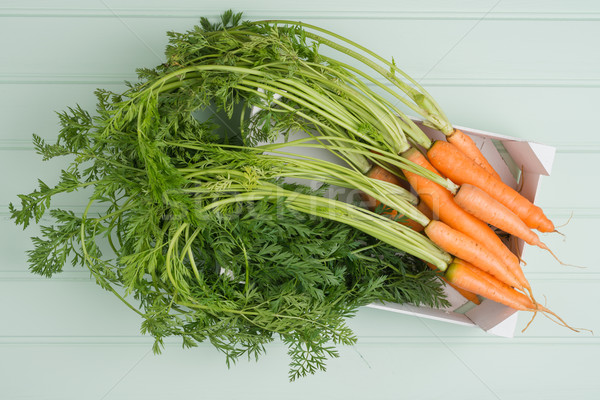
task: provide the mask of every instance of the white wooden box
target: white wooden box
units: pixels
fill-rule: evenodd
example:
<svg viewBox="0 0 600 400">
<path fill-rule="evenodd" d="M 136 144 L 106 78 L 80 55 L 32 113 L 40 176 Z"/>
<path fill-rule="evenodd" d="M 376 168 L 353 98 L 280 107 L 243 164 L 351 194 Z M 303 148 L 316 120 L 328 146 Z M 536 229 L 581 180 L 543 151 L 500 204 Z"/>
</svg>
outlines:
<svg viewBox="0 0 600 400">
<path fill-rule="evenodd" d="M 550 174 L 556 151 L 553 147 L 493 133 L 462 127 L 456 126 L 475 141 L 484 155 L 500 175 L 505 183 L 518 190 L 526 198 L 533 202 L 540 185 L 541 176 Z M 372 303 L 368 307 L 394 312 L 406 314 L 468 326 L 478 327 L 491 334 L 513 338 L 517 321 L 517 311 L 485 298 L 481 303 L 470 308 L 466 304 L 471 303 L 450 286 L 446 285 L 446 293 L 451 306 L 445 309 L 437 309 L 404 304 L 386 303 Z M 521 256 L 525 243 L 521 240 L 513 237 L 508 243 L 512 251 Z M 443 134 L 420 124 L 424 132 L 433 139 L 443 139 Z M 514 176 L 515 170 L 522 170 L 519 183 Z M 499 142 L 505 150 L 501 153 L 494 142 Z M 459 310 L 469 308 L 466 312 Z"/>
</svg>

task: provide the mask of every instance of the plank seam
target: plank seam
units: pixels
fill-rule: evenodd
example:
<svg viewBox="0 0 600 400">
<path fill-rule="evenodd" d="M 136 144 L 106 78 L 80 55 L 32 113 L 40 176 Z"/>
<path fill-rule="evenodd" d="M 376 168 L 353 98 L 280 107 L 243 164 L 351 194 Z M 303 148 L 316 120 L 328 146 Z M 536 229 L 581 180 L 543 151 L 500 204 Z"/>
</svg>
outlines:
<svg viewBox="0 0 600 400">
<path fill-rule="evenodd" d="M 338 10 L 321 10 L 315 11 L 298 9 L 289 11 L 264 9 L 254 9 L 243 12 L 246 19 L 255 19 L 281 17 L 293 18 L 297 20 L 308 18 L 321 20 L 325 19 L 340 20 L 352 19 L 375 20 L 478 20 L 485 16 L 484 20 L 493 21 L 600 21 L 600 12 L 573 11 L 569 12 L 525 11 L 494 11 L 487 14 L 485 10 L 479 11 L 445 11 L 421 10 L 407 11 L 399 10 L 345 9 L 343 13 Z M 181 8 L 176 10 L 159 8 L 141 10 L 136 8 L 47 8 L 37 7 L 33 8 L 3 7 L 0 11 L 0 17 L 55 18 L 130 18 L 134 19 L 145 18 L 158 18 L 197 19 L 199 15 L 214 18 L 219 17 L 223 10 L 219 9 L 208 10 L 201 8 Z"/>
<path fill-rule="evenodd" d="M 474 345 L 600 345 L 600 338 L 594 337 L 548 336 L 535 336 L 508 338 L 502 338 L 491 336 L 472 337 L 461 336 L 364 336 L 359 335 L 357 346 L 366 345 L 411 344 L 437 344 Z M 69 346 L 86 345 L 151 345 L 154 341 L 153 337 L 143 336 L 110 336 L 0 336 L 0 346 L 5 345 L 11 346 L 16 345 Z M 181 340 L 177 338 L 165 338 L 164 342 L 166 346 L 181 346 Z M 282 346 L 284 345 L 277 341 L 269 345 Z M 199 344 L 203 346 L 212 346 L 207 342 Z"/>
</svg>

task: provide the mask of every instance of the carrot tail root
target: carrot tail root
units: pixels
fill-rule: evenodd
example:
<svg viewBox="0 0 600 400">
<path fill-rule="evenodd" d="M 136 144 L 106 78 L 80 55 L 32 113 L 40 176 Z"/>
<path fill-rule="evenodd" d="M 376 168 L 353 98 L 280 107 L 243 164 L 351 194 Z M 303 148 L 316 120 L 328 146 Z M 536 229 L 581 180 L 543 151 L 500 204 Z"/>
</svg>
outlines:
<svg viewBox="0 0 600 400">
<path fill-rule="evenodd" d="M 533 294 L 532 290 L 530 286 L 529 285 L 526 289 L 527 293 L 523 293 L 525 294 L 529 297 L 533 304 L 537 305 L 539 304 L 536 300 Z"/>
<path fill-rule="evenodd" d="M 593 335 L 593 331 L 583 328 L 576 328 L 571 326 L 565 322 L 562 318 L 552 311 L 543 306 L 536 302 L 538 309 L 533 309 L 531 310 L 533 313 L 530 319 L 526 325 L 521 331 L 522 333 L 526 331 L 530 326 L 539 312 L 541 312 L 545 317 L 549 319 L 553 322 L 559 325 L 567 328 L 573 331 L 578 333 L 583 330 L 591 332 Z"/>
<path fill-rule="evenodd" d="M 557 226 L 557 228 L 561 228 L 568 225 L 570 222 L 573 216 L 573 212 L 572 211 L 567 221 L 563 224 L 559 226 Z M 564 236 L 563 234 L 559 232 L 555 229 L 554 233 L 555 232 L 556 232 Z"/>
<path fill-rule="evenodd" d="M 543 249 L 548 251 L 561 265 L 566 266 L 578 268 L 585 268 L 587 267 L 565 263 L 558 258 L 551 249 L 546 246 L 545 244 L 540 242 L 542 244 L 538 245 L 538 246 Z"/>
<path fill-rule="evenodd" d="M 523 333 L 527 330 L 534 320 L 537 315 L 537 311 L 534 311 L 531 318 L 524 328 L 520 331 Z"/>
<path fill-rule="evenodd" d="M 539 305 L 539 310 L 543 312 L 543 315 L 552 321 L 575 332 L 580 332 L 583 330 L 588 331 L 593 334 L 593 331 L 589 329 L 583 328 L 576 328 L 571 326 L 565 322 L 562 318 L 552 311 L 543 306 Z"/>
</svg>

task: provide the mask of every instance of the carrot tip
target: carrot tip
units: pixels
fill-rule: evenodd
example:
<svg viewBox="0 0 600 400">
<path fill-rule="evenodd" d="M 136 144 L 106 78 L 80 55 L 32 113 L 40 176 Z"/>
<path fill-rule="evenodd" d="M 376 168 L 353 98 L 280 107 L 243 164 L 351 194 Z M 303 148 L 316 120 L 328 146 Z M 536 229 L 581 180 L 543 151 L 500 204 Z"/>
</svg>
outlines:
<svg viewBox="0 0 600 400">
<path fill-rule="evenodd" d="M 569 224 L 573 216 L 573 211 L 572 211 L 569 217 L 565 223 L 557 227 L 561 228 Z M 557 230 L 555 228 L 554 232 L 558 233 L 564 236 L 564 235 Z"/>
<path fill-rule="evenodd" d="M 537 315 L 538 312 L 542 312 L 543 315 L 549 319 L 557 324 L 579 333 L 582 330 L 586 330 L 591 332 L 591 330 L 583 328 L 575 328 L 569 325 L 560 317 L 555 313 L 546 307 L 535 300 L 532 293 L 529 289 L 529 293 L 535 309 L 532 309 L 533 314 L 531 318 L 524 328 L 521 332 L 525 332 L 529 327 Z"/>
<path fill-rule="evenodd" d="M 521 331 L 523 333 L 527 330 L 537 315 L 537 311 L 534 311 L 532 316 L 528 323 L 526 325 Z"/>
<path fill-rule="evenodd" d="M 563 233 L 555 229 L 555 230 L 550 233 L 557 233 L 562 236 L 565 237 L 567 236 Z"/>
<path fill-rule="evenodd" d="M 585 328 L 576 328 L 571 326 L 566 323 L 563 319 L 553 312 L 547 309 L 543 309 L 543 315 L 552 321 L 575 332 L 579 333 L 582 331 L 587 331 L 593 334 L 593 331 L 589 329 Z"/>
<path fill-rule="evenodd" d="M 538 303 L 536 303 L 537 310 L 532 310 L 536 313 L 538 311 L 542 311 L 543 315 L 549 319 L 557 324 L 567 328 L 575 332 L 579 333 L 582 331 L 588 331 L 593 334 L 592 330 L 585 328 L 577 328 L 573 327 L 568 324 L 559 316 L 555 313 L 544 306 Z"/>
<path fill-rule="evenodd" d="M 544 245 L 543 249 L 547 250 L 561 265 L 566 266 L 584 269 L 586 268 L 585 266 L 581 266 L 570 264 L 565 263 L 560 260 L 548 247 Z"/>
</svg>

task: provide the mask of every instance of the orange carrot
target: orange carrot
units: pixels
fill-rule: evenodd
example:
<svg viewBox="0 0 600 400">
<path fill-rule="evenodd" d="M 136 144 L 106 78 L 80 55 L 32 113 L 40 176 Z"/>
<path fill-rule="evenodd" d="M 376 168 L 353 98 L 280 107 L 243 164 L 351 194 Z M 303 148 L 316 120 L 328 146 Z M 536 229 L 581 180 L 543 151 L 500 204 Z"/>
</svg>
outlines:
<svg viewBox="0 0 600 400">
<path fill-rule="evenodd" d="M 374 165 L 366 174 L 369 178 L 371 178 L 391 183 L 402 186 L 403 180 L 384 168 L 378 165 Z M 360 195 L 364 202 L 366 207 L 372 210 L 376 208 L 380 203 L 373 197 L 361 192 Z"/>
<path fill-rule="evenodd" d="M 447 252 L 457 257 L 465 260 L 477 267 L 491 274 L 503 282 L 520 290 L 525 290 L 510 270 L 496 257 L 477 241 L 439 221 L 432 220 L 424 230 L 427 236 L 437 245 Z"/>
<path fill-rule="evenodd" d="M 371 178 L 387 182 L 393 183 L 400 186 L 404 186 L 403 185 L 404 180 L 400 178 L 388 170 L 379 165 L 373 165 L 366 175 Z"/>
<path fill-rule="evenodd" d="M 455 196 L 455 202 L 462 208 L 479 219 L 523 240 L 527 243 L 541 248 L 548 251 L 559 262 L 564 265 L 570 265 L 564 263 L 539 239 L 538 235 L 529 228 L 518 216 L 480 189 L 474 186 L 467 184 L 463 184 Z"/>
<path fill-rule="evenodd" d="M 407 171 L 403 171 L 408 181 L 419 195 L 421 200 L 432 210 L 434 215 L 451 227 L 481 243 L 493 254 L 505 264 L 517 278 L 522 287 L 530 290 L 530 286 L 522 271 L 518 257 L 510 251 L 486 223 L 471 215 L 456 204 L 453 196 L 448 190 L 421 176 Z M 412 149 L 404 153 L 404 157 L 429 170 L 438 172 L 417 149 Z"/>
<path fill-rule="evenodd" d="M 440 276 L 442 280 L 452 287 L 460 294 L 466 299 L 477 305 L 479 305 L 481 302 L 479 298 L 476 294 L 473 293 L 463 289 L 449 282 L 444 276 Z M 434 265 L 430 263 L 426 263 L 428 267 L 435 271 L 439 271 L 439 269 Z"/>
<path fill-rule="evenodd" d="M 472 185 L 467 184 L 463 184 L 455 196 L 455 202 L 462 208 L 479 219 L 523 240 L 528 244 L 538 246 L 544 249 L 549 250 L 547 246 L 539 239 L 538 235 L 534 232 L 514 213 L 480 189 Z"/>
<path fill-rule="evenodd" d="M 374 165 L 366 175 L 371 178 L 395 184 L 409 190 L 409 185 L 405 180 L 398 177 L 384 168 L 378 165 Z M 403 215 L 398 215 L 397 210 L 393 210 L 384 213 L 383 214 L 420 233 L 424 228 L 422 225 L 411 219 Z M 365 206 L 371 210 L 375 210 L 381 203 L 373 197 L 361 192 L 360 196 L 365 203 Z"/>
<path fill-rule="evenodd" d="M 456 147 L 464 154 L 480 166 L 497 179 L 501 181 L 501 177 L 489 163 L 475 143 L 472 138 L 462 132 L 461 130 L 455 129 L 453 133 L 446 137 L 446 140 Z"/>
<path fill-rule="evenodd" d="M 553 223 L 544 215 L 543 211 L 517 192 L 499 180 L 494 178 L 482 168 L 451 144 L 443 141 L 436 141 L 430 148 L 427 154 L 432 164 L 448 178 L 458 185 L 469 184 L 476 186 L 504 205 L 518 216 L 531 228 L 544 232 L 550 232 L 555 231 Z"/>
<path fill-rule="evenodd" d="M 555 322 L 576 332 L 580 331 L 570 326 L 557 315 L 553 312 L 540 304 L 533 301 L 528 297 L 512 288 L 489 274 L 461 259 L 455 259 L 447 268 L 444 275 L 449 282 L 463 289 L 477 294 L 486 298 L 505 305 L 517 310 L 525 311 L 540 312 L 555 318 L 550 318 Z M 528 323 L 523 331 L 530 325 Z"/>
<path fill-rule="evenodd" d="M 447 284 L 451 286 L 459 293 L 468 300 L 475 304 L 480 305 L 480 300 L 477 295 L 468 291 L 462 289 L 450 283 L 442 276 L 442 278 Z M 417 208 L 418 209 L 431 220 L 433 219 L 433 213 L 429 207 L 423 201 L 419 201 Z M 430 268 L 434 270 L 439 270 L 436 266 L 430 263 L 426 263 Z"/>
<path fill-rule="evenodd" d="M 451 283 L 463 289 L 518 310 L 537 310 L 538 305 L 532 302 L 528 297 L 512 288 L 488 273 L 461 259 L 455 259 L 450 265 L 445 272 L 445 278 Z"/>
<path fill-rule="evenodd" d="M 428 218 L 431 220 L 432 219 L 434 219 L 433 212 L 427 205 L 424 201 L 420 200 L 416 207 L 420 211 Z"/>
</svg>

